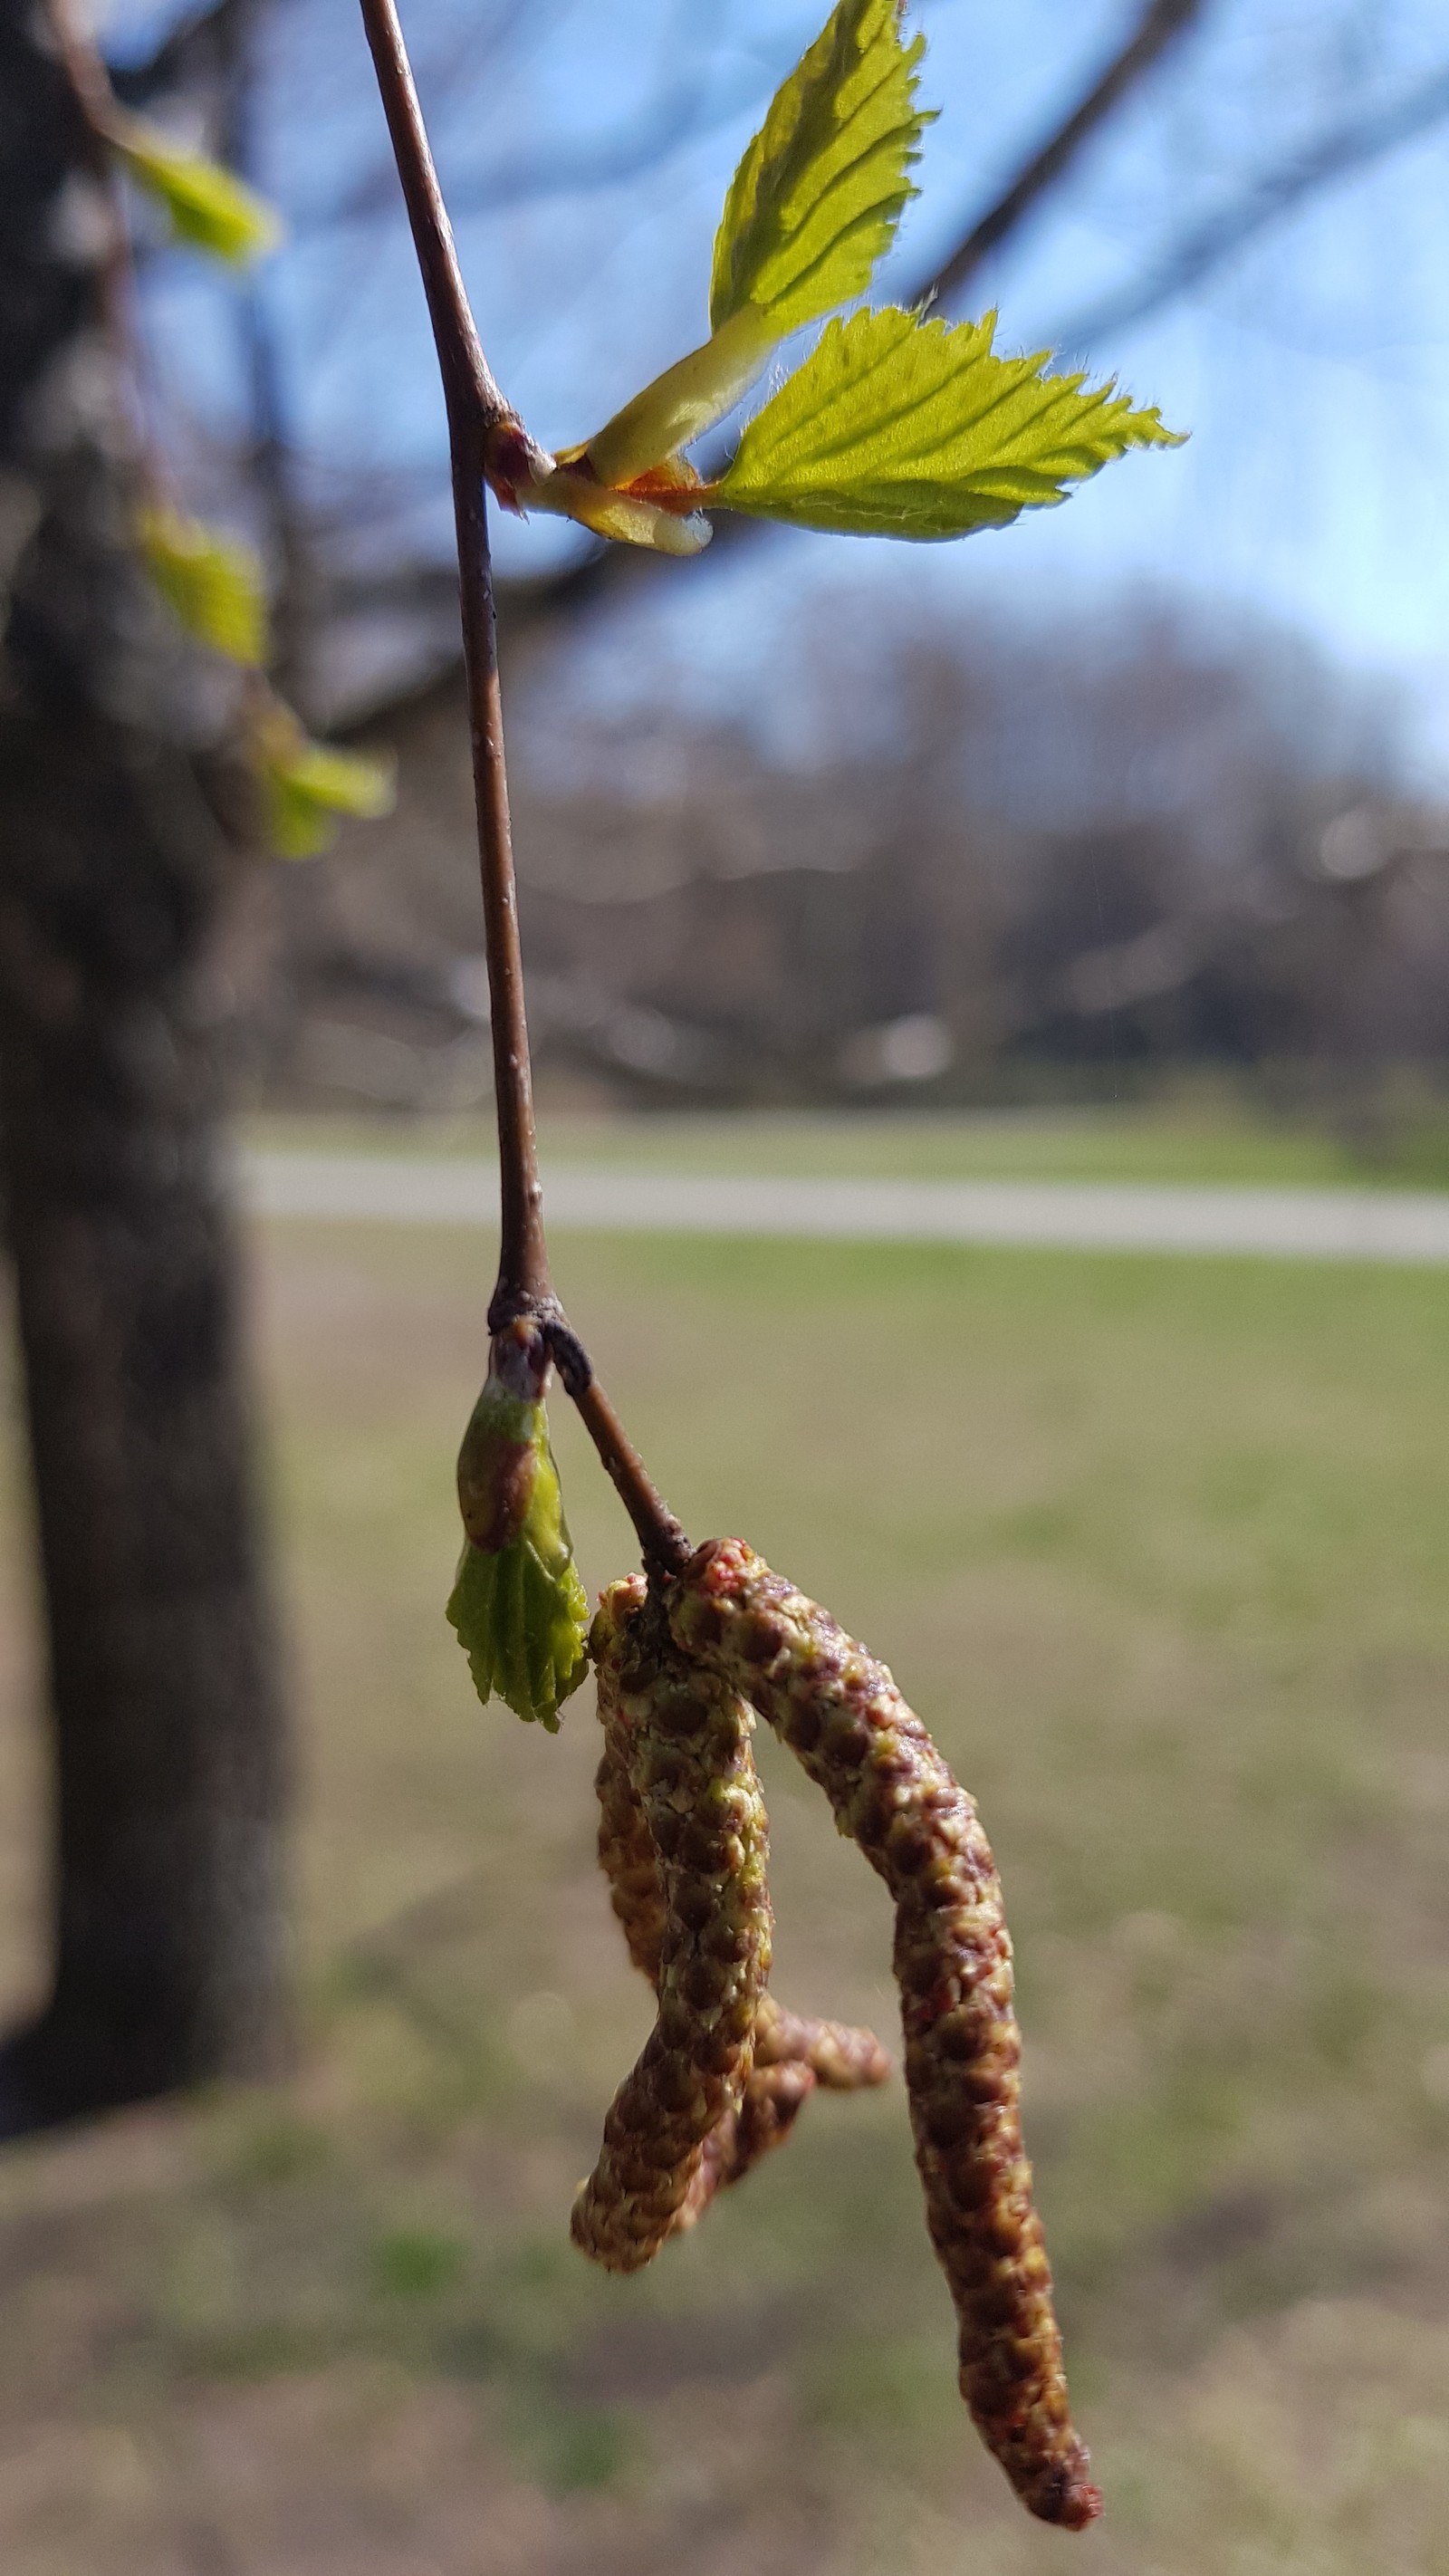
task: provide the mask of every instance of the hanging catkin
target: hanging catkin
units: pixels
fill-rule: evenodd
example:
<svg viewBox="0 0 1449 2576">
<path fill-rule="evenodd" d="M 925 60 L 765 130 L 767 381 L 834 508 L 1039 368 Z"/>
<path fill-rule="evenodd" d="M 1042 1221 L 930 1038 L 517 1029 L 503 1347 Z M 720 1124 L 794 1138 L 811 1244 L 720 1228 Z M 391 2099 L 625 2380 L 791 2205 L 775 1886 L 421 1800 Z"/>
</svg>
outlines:
<svg viewBox="0 0 1449 2576">
<path fill-rule="evenodd" d="M 651 1755 L 648 1736 L 623 1706 L 624 1672 L 628 1668 L 630 1709 L 649 1694 L 647 1660 L 651 1635 L 642 1577 L 612 1586 L 596 1623 L 593 1641 L 604 1747 L 595 1781 L 600 1807 L 599 1856 L 633 1964 L 658 1989 L 667 1922 L 663 1870 L 632 1770 Z M 707 2140 L 697 2169 L 673 2216 L 670 2234 L 692 2226 L 718 2190 L 741 2179 L 766 2151 L 784 2142 L 802 2105 L 814 2089 L 857 2090 L 885 2081 L 891 2061 L 871 2031 L 789 2013 L 762 1991 L 757 2007 L 752 2065 L 738 2107 L 726 2107 Z"/>
<path fill-rule="evenodd" d="M 841 1830 L 853 1837 L 891 1890 L 896 1906 L 895 1968 L 902 1998 L 906 2080 L 931 2237 L 951 2289 L 958 2319 L 961 2389 L 979 2429 L 1028 2508 L 1047 2522 L 1081 2529 L 1101 2511 L 1086 2452 L 1072 2424 L 1047 2260 L 1019 2123 L 1019 2035 L 1012 2007 L 1011 1950 L 993 1858 L 974 1809 L 884 1667 L 737 1539 L 700 1547 L 669 1592 L 671 1632 L 688 1659 L 706 1665 L 764 1716 L 828 1795 Z"/>
<path fill-rule="evenodd" d="M 739 2118 L 753 2061 L 755 2025 L 770 1958 L 766 1820 L 749 1744 L 754 1717 L 731 1684 L 671 1645 L 660 1609 L 636 1577 L 605 1592 L 590 1640 L 598 1670 L 607 1746 L 617 1752 L 656 1857 L 658 1887 L 643 1884 L 639 1835 L 617 1798 L 605 1803 L 604 1829 L 611 1852 L 630 1854 L 610 1884 L 629 1888 L 621 1913 L 634 1958 L 657 1961 L 658 2016 L 646 2048 L 609 2109 L 599 2161 L 574 2203 L 571 2232 L 582 2249 L 610 2270 L 629 2272 L 648 2262 L 668 2235 L 689 2222 L 718 2184 L 704 2153 L 713 2132 Z"/>
</svg>

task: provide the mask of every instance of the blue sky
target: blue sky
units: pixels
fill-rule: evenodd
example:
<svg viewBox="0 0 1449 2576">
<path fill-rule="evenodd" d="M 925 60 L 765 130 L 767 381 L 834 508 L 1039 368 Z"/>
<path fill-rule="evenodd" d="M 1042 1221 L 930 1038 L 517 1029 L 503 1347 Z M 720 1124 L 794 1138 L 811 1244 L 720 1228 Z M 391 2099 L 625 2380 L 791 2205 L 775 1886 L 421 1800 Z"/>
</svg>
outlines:
<svg viewBox="0 0 1449 2576">
<path fill-rule="evenodd" d="M 1411 699 L 1420 770 L 1449 784 L 1449 120 L 1263 234 L 1187 301 L 1066 351 L 1123 380 L 1193 434 L 1186 451 L 1128 459 L 1060 509 L 949 548 L 923 550 L 785 535 L 734 566 L 681 566 L 652 616 L 656 631 L 718 689 L 748 689 L 763 622 L 849 583 L 925 584 L 946 615 L 1092 616 L 1125 591 L 1163 587 L 1296 626 L 1349 665 L 1393 676 Z M 547 444 L 584 435 L 642 380 L 702 335 L 710 239 L 725 183 L 770 88 L 815 29 L 820 9 L 753 0 L 705 12 L 688 0 L 425 0 L 406 14 L 481 327 L 498 373 Z M 986 277 L 973 304 L 998 301 L 1005 345 L 1041 345 L 1139 276 L 1161 249 L 1327 125 L 1406 95 L 1449 60 L 1449 20 L 1433 0 L 1210 0 L 1205 19 Z M 440 551 L 447 539 L 441 406 L 410 252 L 387 178 L 369 64 L 350 0 L 279 0 L 270 22 L 260 174 L 294 220 L 293 241 L 266 280 L 297 432 L 321 479 L 370 469 L 407 493 L 417 541 Z M 931 0 L 916 13 L 930 38 L 923 92 L 944 111 L 927 139 L 921 189 L 879 293 L 930 264 L 1136 17 L 1140 0 Z M 164 388 L 202 420 L 223 427 L 236 378 L 234 322 L 209 280 L 181 258 L 158 270 L 151 299 Z M 656 116 L 684 130 L 672 152 L 610 186 L 571 187 L 576 170 Z M 376 217 L 343 230 L 318 220 L 360 169 L 382 172 Z M 561 532 L 537 524 L 503 534 L 504 561 L 519 570 L 550 559 Z M 123 50 L 157 21 L 139 10 L 111 21 Z M 523 172 L 530 192 L 468 211 Z"/>
</svg>

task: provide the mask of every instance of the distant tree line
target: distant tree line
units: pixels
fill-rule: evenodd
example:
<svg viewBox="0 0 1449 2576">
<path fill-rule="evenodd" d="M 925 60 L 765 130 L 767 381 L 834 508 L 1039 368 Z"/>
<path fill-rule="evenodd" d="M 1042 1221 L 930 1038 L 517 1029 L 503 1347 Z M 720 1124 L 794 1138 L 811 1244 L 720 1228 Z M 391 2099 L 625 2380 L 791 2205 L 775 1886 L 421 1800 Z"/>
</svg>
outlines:
<svg viewBox="0 0 1449 2576">
<path fill-rule="evenodd" d="M 1098 1066 L 1443 1063 L 1449 1058 L 1449 816 L 1402 792 L 1391 709 L 1280 635 L 1218 632 L 1158 608 L 1068 647 L 1023 634 L 885 633 L 867 658 L 845 665 L 822 634 L 810 654 L 834 730 L 801 767 L 774 762 L 743 721 L 683 728 L 673 716 L 596 725 L 585 766 L 561 778 L 530 705 L 556 707 L 568 670 L 552 652 L 520 672 L 519 849 L 540 1058 L 594 1077 L 620 1098 L 662 1102 L 1001 1099 Z M 399 811 L 301 881 L 275 883 L 240 961 L 253 1089 L 275 1099 L 354 1098 L 399 1106 L 462 1107 L 485 1091 L 461 697 L 451 676 L 378 721 L 402 756 Z"/>
</svg>

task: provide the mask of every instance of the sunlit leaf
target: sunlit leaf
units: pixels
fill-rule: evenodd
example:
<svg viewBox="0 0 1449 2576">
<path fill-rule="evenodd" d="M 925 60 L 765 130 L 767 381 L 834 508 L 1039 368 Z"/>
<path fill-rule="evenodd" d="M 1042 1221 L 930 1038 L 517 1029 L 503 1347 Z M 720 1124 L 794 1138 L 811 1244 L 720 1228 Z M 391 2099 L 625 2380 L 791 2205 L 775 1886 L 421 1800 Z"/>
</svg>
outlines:
<svg viewBox="0 0 1449 2576">
<path fill-rule="evenodd" d="M 260 564 L 250 547 L 168 507 L 149 507 L 138 513 L 137 532 L 150 574 L 182 626 L 199 641 L 238 664 L 259 667 L 266 661 L 268 649 L 267 608 Z"/>
<path fill-rule="evenodd" d="M 1003 359 L 992 352 L 993 319 L 954 326 L 889 308 L 829 323 L 812 355 L 747 426 L 727 475 L 703 496 L 707 503 L 828 531 L 934 541 L 1011 523 L 1022 509 L 1061 502 L 1069 487 L 1132 447 L 1180 444 L 1153 409 L 1136 410 L 1110 383 L 1086 390 L 1083 375 L 1049 375 L 1045 354 Z"/>
<path fill-rule="evenodd" d="M 768 315 L 778 339 L 865 291 L 915 189 L 910 180 L 926 115 L 915 105 L 916 70 L 925 38 L 902 43 L 896 0 L 840 0 L 825 29 L 777 93 L 731 184 L 714 247 L 710 318 L 716 332 L 746 305 Z"/>
<path fill-rule="evenodd" d="M 226 169 L 139 119 L 117 118 L 109 135 L 131 178 L 166 211 L 175 237 L 230 265 L 242 265 L 276 247 L 284 230 L 275 209 Z"/>
<path fill-rule="evenodd" d="M 780 89 L 731 183 L 714 248 L 710 339 L 653 380 L 587 443 L 600 482 L 623 487 L 724 418 L 753 386 L 781 338 L 864 291 L 915 189 L 909 178 L 927 115 L 915 107 L 915 76 L 925 39 L 902 44 L 896 0 L 841 0 L 824 31 Z"/>
<path fill-rule="evenodd" d="M 268 843 L 277 856 L 299 860 L 317 855 L 331 843 L 339 815 L 375 819 L 390 811 L 395 800 L 395 775 L 391 761 L 340 750 L 311 741 L 284 711 L 274 709 L 253 738 L 253 759 L 263 790 Z"/>
</svg>

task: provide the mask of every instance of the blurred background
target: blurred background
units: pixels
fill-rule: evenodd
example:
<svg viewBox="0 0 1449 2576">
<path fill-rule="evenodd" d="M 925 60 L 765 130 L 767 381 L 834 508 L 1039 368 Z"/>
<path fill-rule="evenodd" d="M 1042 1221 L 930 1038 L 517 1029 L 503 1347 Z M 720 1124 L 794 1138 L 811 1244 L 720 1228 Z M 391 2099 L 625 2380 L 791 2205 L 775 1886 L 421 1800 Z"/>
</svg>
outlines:
<svg viewBox="0 0 1449 2576">
<path fill-rule="evenodd" d="M 456 1536 L 449 1461 L 483 1368 L 488 1237 L 426 1224 L 202 1221 L 233 1148 L 430 1160 L 488 1153 L 488 1037 L 441 397 L 365 45 L 344 0 L 217 0 L 193 13 L 118 4 L 99 31 L 119 95 L 237 165 L 286 215 L 288 242 L 239 289 L 136 223 L 145 410 L 193 507 L 252 536 L 272 581 L 282 687 L 316 729 L 398 754 L 398 807 L 305 867 L 197 861 L 208 892 L 169 949 L 143 862 L 115 946 L 127 961 L 104 1150 L 36 1070 L 65 1011 L 10 916 L 40 917 L 19 857 L 0 937 L 0 1111 L 19 1292 L 0 1606 L 0 1962 L 19 2035 L 1 2069 L 0 2557 L 20 2576 L 550 2576 L 752 2564 L 766 2576 L 1027 2575 L 1070 2549 L 1113 2576 L 1449 2576 L 1449 1922 L 1444 1899 L 1449 1401 L 1442 1272 L 1424 1267 L 563 1230 L 558 1281 L 658 1479 L 692 1530 L 740 1530 L 885 1656 L 983 1806 L 1019 1946 L 1027 2114 L 1078 2401 L 1109 2517 L 1078 2543 L 1026 2523 L 955 2399 L 950 2311 L 924 2236 L 900 2092 L 811 2105 L 792 2144 L 637 2283 L 594 2277 L 567 2244 L 568 2198 L 649 2017 L 595 1873 L 588 1694 L 551 1742 L 476 1704 L 442 1612 Z M 723 524 L 697 563 L 603 555 L 562 522 L 495 523 L 515 827 L 546 1163 L 679 1175 L 1449 1189 L 1449 190 L 1449 28 L 1430 0 L 922 0 L 933 127 L 882 294 L 1001 314 L 1001 341 L 1110 373 L 1192 435 L 1010 531 L 930 550 Z M 578 440 L 702 333 L 712 224 L 736 157 L 821 14 L 776 0 L 414 0 L 407 31 L 482 335 L 498 377 L 546 444 Z M 768 1744 L 780 1993 L 893 2031 L 884 1899 Z M 247 1884 L 230 1932 L 182 1905 L 165 1937 L 229 1963 L 150 2056 L 114 2030 L 153 2006 L 66 1963 L 172 1866 L 154 1821 L 181 1814 L 197 1883 Z M 75 702 L 202 773 L 210 702 L 161 688 L 124 618 Z M 629 1561 L 629 1533 L 568 1418 L 557 1426 L 571 1517 L 590 1591 Z M 76 1817 L 142 1702 L 139 1601 L 179 1698 L 112 1812 Z M 58 838 L 46 939 L 92 971 L 74 842 Z M 213 1441 L 237 1481 L 207 1566 L 184 1551 Z M 204 1232 L 206 1314 L 252 1310 L 256 1375 L 176 1287 Z M 41 595 L 11 456 L 0 515 L 20 606 Z M 131 1493 L 195 1441 L 138 1558 Z M 155 1293 L 139 1280 L 155 1208 L 181 1225 Z M 66 1650 L 106 1599 L 112 1624 L 78 1680 Z M 90 1408 L 46 1482 L 68 1383 Z M 113 1283 L 144 1341 L 103 1349 Z M 226 1349 L 218 1411 L 180 1400 Z M 246 1850 L 215 1822 L 245 1772 Z M 215 1728 L 266 1759 L 206 1767 Z M 72 2072 L 107 2024 L 105 2082 Z"/>
</svg>

